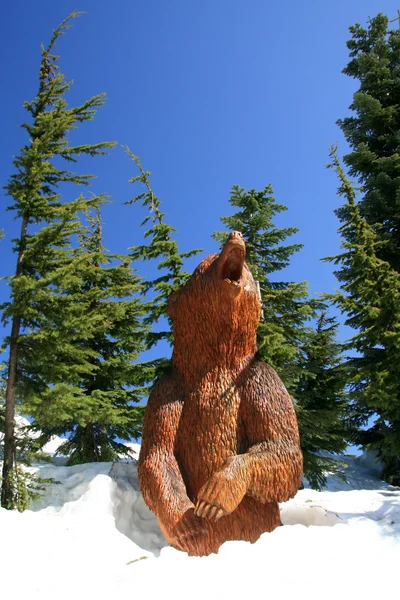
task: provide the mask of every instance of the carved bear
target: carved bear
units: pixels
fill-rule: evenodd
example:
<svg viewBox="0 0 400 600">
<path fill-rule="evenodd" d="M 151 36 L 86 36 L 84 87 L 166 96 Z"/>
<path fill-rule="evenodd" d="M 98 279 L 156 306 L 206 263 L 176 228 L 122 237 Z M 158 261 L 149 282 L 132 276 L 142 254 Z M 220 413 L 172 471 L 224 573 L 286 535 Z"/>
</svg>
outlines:
<svg viewBox="0 0 400 600">
<path fill-rule="evenodd" d="M 279 503 L 295 496 L 301 481 L 302 463 L 297 422 L 291 399 L 276 372 L 266 364 L 256 360 L 256 332 L 259 321 L 261 306 L 256 284 L 245 262 L 245 244 L 240 232 L 232 232 L 221 253 L 209 256 L 197 267 L 187 284 L 171 296 L 167 310 L 173 321 L 174 343 L 171 373 L 157 382 L 149 398 L 144 421 L 143 438 L 138 467 L 139 479 L 144 500 L 157 517 L 162 531 L 171 545 L 192 555 L 202 556 L 215 552 L 226 540 L 247 540 L 254 543 L 262 533 L 274 530 L 280 523 Z"/>
</svg>

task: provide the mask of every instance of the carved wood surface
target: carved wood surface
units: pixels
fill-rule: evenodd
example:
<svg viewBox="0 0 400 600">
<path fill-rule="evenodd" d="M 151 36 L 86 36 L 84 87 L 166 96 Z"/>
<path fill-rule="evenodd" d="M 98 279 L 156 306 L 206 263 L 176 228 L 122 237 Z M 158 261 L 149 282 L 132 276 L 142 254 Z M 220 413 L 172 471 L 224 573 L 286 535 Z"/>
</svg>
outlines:
<svg viewBox="0 0 400 600">
<path fill-rule="evenodd" d="M 173 546 L 192 555 L 205 555 L 218 551 L 219 545 L 228 540 L 256 541 L 262 533 L 272 530 L 280 524 L 278 503 L 293 497 L 299 488 L 302 472 L 302 463 L 297 422 L 291 399 L 274 369 L 256 359 L 256 334 L 261 308 L 257 287 L 245 261 L 245 246 L 241 233 L 233 232 L 221 252 L 208 257 L 199 265 L 186 285 L 172 295 L 169 302 L 169 314 L 173 320 L 174 344 L 171 373 L 157 382 L 150 396 L 146 410 L 138 472 L 143 497 L 151 510 L 156 514 L 164 535 Z"/>
</svg>

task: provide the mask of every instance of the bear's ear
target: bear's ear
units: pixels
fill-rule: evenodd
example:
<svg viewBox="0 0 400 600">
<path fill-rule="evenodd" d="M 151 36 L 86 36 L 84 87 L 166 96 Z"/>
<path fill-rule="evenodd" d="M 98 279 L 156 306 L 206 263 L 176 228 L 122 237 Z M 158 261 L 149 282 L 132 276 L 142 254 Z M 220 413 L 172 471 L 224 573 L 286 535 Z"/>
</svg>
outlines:
<svg viewBox="0 0 400 600">
<path fill-rule="evenodd" d="M 174 318 L 176 314 L 176 309 L 181 291 L 179 290 L 175 290 L 170 296 L 168 300 L 167 307 L 167 314 L 170 318 Z"/>
</svg>

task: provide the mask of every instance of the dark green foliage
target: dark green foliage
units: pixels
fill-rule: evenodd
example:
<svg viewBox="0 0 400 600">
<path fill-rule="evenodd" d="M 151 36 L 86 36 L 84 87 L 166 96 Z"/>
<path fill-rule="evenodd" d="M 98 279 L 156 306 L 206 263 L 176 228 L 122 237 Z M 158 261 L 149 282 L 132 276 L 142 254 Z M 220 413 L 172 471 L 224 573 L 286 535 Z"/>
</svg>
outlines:
<svg viewBox="0 0 400 600">
<path fill-rule="evenodd" d="M 275 368 L 294 398 L 301 436 L 301 444 L 305 459 L 305 475 L 313 487 L 319 488 L 326 484 L 325 470 L 340 472 L 340 464 L 332 458 L 323 458 L 319 452 L 341 452 L 345 447 L 342 418 L 342 397 L 344 384 L 338 358 L 340 350 L 334 339 L 336 327 L 324 314 L 320 316 L 316 332 L 310 327 L 309 322 L 325 305 L 320 301 L 308 297 L 307 282 L 288 282 L 276 280 L 276 273 L 288 266 L 292 255 L 302 248 L 299 244 L 284 245 L 286 238 L 296 233 L 297 229 L 289 228 L 278 229 L 273 222 L 275 216 L 287 208 L 275 202 L 271 185 L 260 191 L 253 190 L 247 191 L 235 185 L 231 191 L 230 203 L 239 209 L 233 215 L 220 219 L 229 230 L 237 230 L 242 233 L 246 242 L 246 261 L 260 286 L 263 314 L 257 335 L 259 358 Z M 216 232 L 213 237 L 223 244 L 228 234 L 224 232 Z M 322 347 L 326 341 L 327 347 Z"/>
<path fill-rule="evenodd" d="M 389 30 L 388 18 L 381 13 L 369 21 L 367 30 L 357 24 L 349 28 L 353 37 L 347 42 L 351 59 L 343 72 L 347 75 L 359 81 L 359 88 L 353 97 L 351 116 L 338 122 L 352 151 L 344 157 L 344 162 L 349 168 L 349 173 L 362 184 L 362 197 L 359 203 L 360 215 L 364 217 L 377 236 L 380 245 L 376 249 L 378 258 L 386 260 L 396 271 L 400 271 L 400 135 L 400 29 Z"/>
<path fill-rule="evenodd" d="M 61 166 L 75 163 L 81 155 L 101 155 L 114 146 L 114 142 L 103 142 L 92 144 L 71 145 L 67 135 L 80 124 L 93 118 L 97 110 L 105 101 L 104 94 L 94 96 L 79 106 L 69 108 L 64 97 L 71 85 L 60 72 L 57 65 L 58 57 L 53 54 L 54 46 L 59 37 L 69 28 L 71 20 L 80 13 L 74 12 L 54 30 L 48 48 L 42 47 L 42 57 L 39 72 L 39 85 L 36 99 L 24 104 L 31 120 L 23 125 L 28 135 L 28 141 L 14 160 L 15 173 L 11 176 L 5 190 L 13 200 L 9 208 L 21 222 L 20 238 L 14 241 L 14 250 L 17 256 L 15 276 L 9 278 L 10 292 L 10 301 L 2 306 L 4 323 L 11 322 L 11 333 L 6 341 L 9 347 L 9 357 L 6 394 L 4 456 L 1 500 L 2 506 L 9 508 L 13 505 L 13 477 L 16 455 L 16 443 L 14 424 L 17 388 L 23 393 L 29 389 L 29 380 L 32 379 L 33 392 L 41 384 L 40 361 L 45 355 L 36 354 L 38 347 L 45 348 L 40 331 L 43 322 L 48 323 L 61 308 L 62 300 L 54 301 L 57 283 L 61 270 L 67 268 L 71 254 L 70 241 L 78 226 L 77 212 L 89 206 L 96 206 L 100 200 L 95 198 L 86 201 L 81 197 L 70 203 L 61 202 L 60 188 L 65 184 L 88 185 L 93 175 L 78 174 Z M 33 374 L 27 370 L 27 365 L 35 363 L 37 370 Z M 52 344 L 60 344 L 61 331 L 58 339 L 49 339 L 49 350 Z M 48 369 L 48 359 L 43 369 Z"/>
<path fill-rule="evenodd" d="M 37 475 L 30 473 L 27 469 L 23 467 L 23 462 L 17 452 L 14 467 L 9 477 L 12 494 L 4 508 L 12 510 L 16 509 L 20 512 L 26 510 L 31 503 L 37 501 L 40 497 L 45 485 L 57 483 L 51 478 L 47 479 L 38 477 Z"/>
<path fill-rule="evenodd" d="M 5 391 L 6 387 L 5 368 L 4 364 L 0 364 L 0 443 L 4 442 L 3 441 L 5 426 Z M 0 347 L 0 353 L 4 353 L 4 349 Z"/>
<path fill-rule="evenodd" d="M 137 404 L 145 392 L 145 383 L 155 374 L 152 365 L 137 363 L 140 353 L 144 350 L 147 328 L 141 323 L 146 310 L 138 299 L 142 284 L 129 265 L 129 256 L 109 254 L 103 247 L 100 213 L 99 207 L 93 216 L 87 214 L 88 225 L 81 227 L 78 233 L 78 246 L 71 251 L 69 262 L 52 275 L 52 303 L 55 309 L 51 314 L 42 315 L 40 327 L 31 326 L 30 334 L 26 336 L 24 342 L 37 348 L 34 355 L 22 356 L 21 365 L 29 375 L 29 382 L 23 381 L 23 409 L 35 418 L 35 428 L 42 430 L 41 441 L 45 442 L 53 435 L 68 434 L 68 441 L 61 447 L 60 452 L 70 455 L 69 464 L 116 460 L 119 454 L 129 454 L 127 447 L 116 439 L 129 440 L 140 436 L 143 411 Z"/>
<path fill-rule="evenodd" d="M 144 284 L 143 292 L 151 296 L 148 307 L 148 314 L 145 320 L 145 325 L 153 327 L 167 316 L 167 303 L 171 294 L 185 283 L 190 275 L 182 269 L 185 260 L 202 251 L 198 249 L 180 253 L 173 235 L 176 230 L 171 226 L 165 223 L 165 214 L 160 211 L 160 200 L 152 191 L 149 178 L 152 172 L 144 171 L 139 159 L 126 147 L 126 152 L 138 167 L 140 173 L 131 179 L 130 183 L 140 182 L 144 187 L 144 191 L 125 204 L 141 202 L 143 207 L 149 210 L 149 213 L 143 221 L 142 226 L 150 224 L 150 228 L 145 233 L 145 238 L 149 239 L 149 243 L 130 247 L 132 261 L 157 261 L 157 269 L 161 272 L 160 276 Z M 170 322 L 168 318 L 168 328 L 160 331 L 152 331 L 148 334 L 147 341 L 148 348 L 152 347 L 161 340 L 166 340 L 172 345 L 173 339 Z M 160 360 L 157 367 L 157 376 L 169 369 L 169 361 Z"/>
<path fill-rule="evenodd" d="M 258 330 L 257 339 L 260 359 L 268 363 L 278 371 L 288 389 L 292 391 L 299 374 L 298 359 L 300 348 L 307 334 L 306 322 L 311 318 L 318 303 L 308 298 L 306 281 L 298 283 L 272 280 L 271 276 L 288 266 L 292 255 L 301 249 L 301 244 L 282 245 L 285 239 L 298 231 L 294 227 L 279 229 L 272 223 L 275 215 L 288 209 L 284 206 L 275 202 L 271 185 L 260 191 L 253 190 L 247 191 L 238 186 L 232 186 L 230 204 L 238 209 L 233 215 L 220 219 L 229 230 L 238 230 L 243 234 L 246 244 L 246 261 L 252 272 L 255 280 L 259 282 L 263 309 L 263 316 Z M 227 238 L 228 232 L 217 232 L 212 236 L 222 245 Z"/>
<path fill-rule="evenodd" d="M 338 122 L 350 147 L 350 152 L 343 158 L 351 176 L 355 177 L 361 187 L 357 204 L 354 191 L 334 155 L 333 163 L 340 180 L 340 193 L 345 196 L 345 204 L 335 212 L 342 223 L 341 230 L 345 252 L 334 260 L 340 266 L 337 275 L 342 284 L 343 293 L 336 296 L 336 302 L 347 316 L 347 323 L 358 332 L 348 343 L 348 348 L 358 353 L 350 360 L 353 404 L 353 422 L 356 429 L 363 425 L 368 430 L 356 430 L 356 440 L 366 446 L 376 448 L 385 466 L 384 475 L 389 482 L 400 484 L 400 414 L 399 343 L 400 201 L 400 31 L 397 27 L 391 30 L 388 18 L 380 13 L 375 18 L 369 19 L 367 29 L 358 24 L 350 28 L 352 36 L 347 44 L 350 51 L 350 61 L 344 70 L 345 74 L 359 81 L 359 87 L 353 97 L 352 115 Z M 373 417 L 375 421 L 373 426 L 365 424 Z"/>
<path fill-rule="evenodd" d="M 105 103 L 105 93 L 94 96 L 79 106 L 68 108 L 64 95 L 71 88 L 72 82 L 66 82 L 63 74 L 59 72 L 57 64 L 58 56 L 51 53 L 58 38 L 69 26 L 69 21 L 80 14 L 74 12 L 54 30 L 50 45 L 45 49 L 42 45 L 42 58 L 39 75 L 39 88 L 35 100 L 23 104 L 31 116 L 31 122 L 22 124 L 29 136 L 29 143 L 22 148 L 20 153 L 13 161 L 16 173 L 11 176 L 6 188 L 7 194 L 13 198 L 13 202 L 7 209 L 16 211 L 16 215 L 27 219 L 28 223 L 51 223 L 53 219 L 53 210 L 59 210 L 61 203 L 57 187 L 64 182 L 88 185 L 94 175 L 80 174 L 57 167 L 53 159 L 59 157 L 70 163 L 76 163 L 79 156 L 84 154 L 92 156 L 105 154 L 108 149 L 114 146 L 115 142 L 105 142 L 72 146 L 66 136 L 82 122 L 94 119 L 97 109 Z"/>
<path fill-rule="evenodd" d="M 351 419 L 354 431 L 353 438 L 354 442 L 376 450 L 385 467 L 384 475 L 390 483 L 400 484 L 400 298 L 400 273 L 377 255 L 382 246 L 379 237 L 360 212 L 360 203 L 356 203 L 356 191 L 346 176 L 338 160 L 335 149 L 331 149 L 332 162 L 329 166 L 335 169 L 340 182 L 339 195 L 344 196 L 346 202 L 336 212 L 342 224 L 339 231 L 343 239 L 342 246 L 344 251 L 340 255 L 327 258 L 340 267 L 335 273 L 341 284 L 341 291 L 329 297 L 347 317 L 345 323 L 357 332 L 345 345 L 346 350 L 353 351 L 347 362 L 350 383 Z M 375 425 L 364 430 L 369 419 L 376 416 Z"/>
<path fill-rule="evenodd" d="M 21 418 L 16 417 L 17 422 L 15 436 L 15 460 L 13 468 L 10 474 L 11 488 L 12 493 L 9 499 L 9 504 L 4 508 L 15 509 L 22 512 L 28 507 L 31 502 L 35 502 L 40 496 L 46 483 L 58 483 L 52 479 L 45 479 L 37 476 L 33 469 L 30 468 L 33 461 L 44 461 L 49 460 L 49 457 L 40 451 L 40 441 L 30 436 L 28 423 Z M 0 460 L 4 459 L 4 447 L 3 443 L 5 421 L 4 416 L 4 408 L 3 399 L 0 402 Z"/>
<path fill-rule="evenodd" d="M 343 477 L 342 463 L 330 455 L 335 454 L 342 454 L 346 451 L 348 433 L 345 423 L 345 414 L 347 403 L 345 389 L 347 373 L 341 359 L 341 346 L 336 340 L 337 324 L 335 318 L 327 316 L 326 312 L 321 312 L 317 320 L 316 328 L 308 334 L 306 342 L 303 346 L 299 365 L 302 373 L 298 380 L 294 391 L 304 462 L 304 474 L 313 489 L 320 489 L 326 485 L 326 472 L 331 472 Z"/>
</svg>

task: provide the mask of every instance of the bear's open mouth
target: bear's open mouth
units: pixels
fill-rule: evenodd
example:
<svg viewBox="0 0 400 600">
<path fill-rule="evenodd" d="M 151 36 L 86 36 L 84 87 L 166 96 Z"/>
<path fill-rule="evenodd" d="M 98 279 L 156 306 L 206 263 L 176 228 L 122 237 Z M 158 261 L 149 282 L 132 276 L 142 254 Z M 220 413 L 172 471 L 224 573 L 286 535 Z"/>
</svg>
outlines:
<svg viewBox="0 0 400 600">
<path fill-rule="evenodd" d="M 244 250 L 240 247 L 236 247 L 231 250 L 226 259 L 222 267 L 222 279 L 236 285 L 239 285 L 242 276 L 245 257 Z"/>
</svg>

